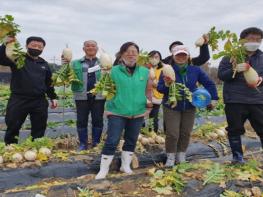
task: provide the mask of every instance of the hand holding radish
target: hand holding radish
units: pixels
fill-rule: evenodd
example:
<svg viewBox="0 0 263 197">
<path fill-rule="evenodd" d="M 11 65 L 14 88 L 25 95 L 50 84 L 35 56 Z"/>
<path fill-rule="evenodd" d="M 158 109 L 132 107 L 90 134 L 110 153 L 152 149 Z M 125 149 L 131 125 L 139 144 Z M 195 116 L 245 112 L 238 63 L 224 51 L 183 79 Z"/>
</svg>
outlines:
<svg viewBox="0 0 263 197">
<path fill-rule="evenodd" d="M 16 38 L 12 36 L 6 36 L 3 41 L 4 44 L 7 45 L 9 43 L 15 42 L 16 40 Z"/>
<path fill-rule="evenodd" d="M 207 110 L 211 111 L 212 110 L 215 108 L 218 102 L 217 100 L 212 100 L 210 104 L 207 106 Z"/>
<path fill-rule="evenodd" d="M 208 34 L 203 34 L 201 38 L 200 36 L 199 40 L 198 38 L 195 43 L 196 47 L 200 47 L 204 45 L 204 44 L 208 44 L 209 40 L 209 38 Z"/>
<path fill-rule="evenodd" d="M 169 77 L 168 76 L 164 76 L 164 78 L 163 78 L 166 86 L 170 86 L 174 81 Z"/>
<path fill-rule="evenodd" d="M 239 63 L 241 64 L 237 64 L 235 68 L 238 73 L 246 71 L 248 71 L 251 66 L 247 63 Z"/>
<path fill-rule="evenodd" d="M 209 35 L 207 34 L 203 34 L 203 36 L 202 36 L 204 40 L 204 44 L 208 44 L 209 40 Z"/>
<path fill-rule="evenodd" d="M 68 64 L 71 62 L 67 60 L 67 58 L 66 60 L 62 54 L 61 59 L 61 65 Z"/>
</svg>

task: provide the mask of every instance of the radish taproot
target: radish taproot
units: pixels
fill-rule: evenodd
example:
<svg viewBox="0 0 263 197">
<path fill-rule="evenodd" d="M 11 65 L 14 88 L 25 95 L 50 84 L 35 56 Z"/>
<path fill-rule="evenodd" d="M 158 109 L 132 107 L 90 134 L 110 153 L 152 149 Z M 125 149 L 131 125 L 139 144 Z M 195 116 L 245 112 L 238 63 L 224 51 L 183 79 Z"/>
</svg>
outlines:
<svg viewBox="0 0 263 197">
<path fill-rule="evenodd" d="M 217 135 L 221 137 L 225 137 L 226 135 L 225 131 L 223 130 L 225 129 L 216 129 L 216 131 Z"/>
<path fill-rule="evenodd" d="M 141 139 L 141 143 L 142 145 L 146 145 L 149 144 L 149 139 L 145 137 L 142 137 Z"/>
<path fill-rule="evenodd" d="M 65 63 L 63 62 L 62 62 L 63 64 L 59 70 L 52 74 L 52 85 L 55 86 L 68 86 L 72 84 L 73 83 L 81 83 L 79 79 L 77 77 L 70 64 L 70 62 L 72 59 L 72 50 L 69 48 L 67 47 L 63 49 L 62 54 L 62 58 L 65 59 Z"/>
<path fill-rule="evenodd" d="M 108 54 L 103 50 L 101 51 L 103 52 L 101 52 L 99 60 L 101 65 L 103 69 L 110 69 L 112 66 L 112 59 L 110 55 Z"/>
<path fill-rule="evenodd" d="M 11 61 L 15 63 L 17 68 L 20 69 L 24 66 L 25 62 L 25 57 L 26 53 L 25 53 L 19 43 L 15 40 L 14 41 L 6 44 L 6 55 Z M 15 37 L 17 33 L 19 33 L 20 32 L 19 27 L 20 26 L 15 23 L 14 24 L 14 20 L 13 16 L 9 15 L 6 15 L 3 17 L 0 16 L 0 42 L 2 42 L 4 41 L 6 36 Z"/>
<path fill-rule="evenodd" d="M 204 44 L 205 40 L 203 37 L 200 37 L 200 38 L 196 40 L 195 45 L 196 47 L 200 47 Z"/>
<path fill-rule="evenodd" d="M 18 163 L 23 161 L 23 157 L 20 153 L 16 153 L 12 155 L 12 161 Z"/>
<path fill-rule="evenodd" d="M 67 47 L 63 49 L 62 54 L 63 58 L 68 62 L 70 62 L 72 59 L 73 54 L 72 56 L 72 50 L 69 48 Z"/>
<path fill-rule="evenodd" d="M 174 82 L 176 79 L 174 70 L 171 65 L 167 64 L 164 64 L 163 62 L 163 76 L 169 78 L 170 80 Z"/>
<path fill-rule="evenodd" d="M 141 140 L 143 136 L 140 134 L 139 133 L 138 140 L 138 141 L 142 141 Z"/>
<path fill-rule="evenodd" d="M 156 136 L 155 139 L 156 143 L 160 144 L 164 144 L 165 143 L 165 139 L 164 138 L 160 136 Z"/>
<path fill-rule="evenodd" d="M 250 66 L 248 70 L 243 72 L 244 77 L 249 87 L 251 87 L 256 88 L 259 81 L 259 76 L 255 69 L 254 69 Z"/>
<path fill-rule="evenodd" d="M 41 153 L 47 156 L 50 156 L 51 154 L 51 150 L 50 149 L 45 147 L 41 147 L 39 150 L 39 153 Z"/>
<path fill-rule="evenodd" d="M 24 153 L 24 158 L 28 161 L 35 161 L 37 157 L 37 153 L 35 151 L 29 150 Z"/>
<path fill-rule="evenodd" d="M 148 138 L 148 140 L 150 144 L 154 144 L 155 142 L 156 141 L 152 138 Z"/>
<path fill-rule="evenodd" d="M 217 139 L 218 138 L 218 134 L 213 132 L 212 132 L 208 134 L 207 137 L 213 139 Z"/>
</svg>

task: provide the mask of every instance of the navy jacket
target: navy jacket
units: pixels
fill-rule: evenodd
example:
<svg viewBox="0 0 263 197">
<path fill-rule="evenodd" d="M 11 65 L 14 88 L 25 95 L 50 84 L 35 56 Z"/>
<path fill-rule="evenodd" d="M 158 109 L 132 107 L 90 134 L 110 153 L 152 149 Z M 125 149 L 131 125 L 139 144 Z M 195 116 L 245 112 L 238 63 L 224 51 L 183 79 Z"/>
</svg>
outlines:
<svg viewBox="0 0 263 197">
<path fill-rule="evenodd" d="M 179 66 L 173 64 L 173 68 L 175 72 L 176 76 L 176 83 L 181 83 L 185 84 L 188 89 L 192 92 L 194 92 L 197 88 L 197 82 L 198 82 L 206 88 L 211 95 L 213 101 L 214 100 L 218 100 L 218 96 L 216 86 L 215 84 L 201 68 L 197 66 L 194 66 L 188 65 L 186 74 L 183 78 L 179 73 Z M 171 109 L 171 106 L 166 102 L 168 101 L 169 87 L 166 87 L 165 84 L 163 77 L 163 74 L 161 73 L 160 79 L 158 83 L 157 89 L 159 92 L 164 94 L 163 101 L 163 105 Z M 189 101 L 184 98 L 182 101 L 178 101 L 177 106 L 172 110 L 181 111 L 185 111 L 185 110 L 194 108 L 194 107 Z"/>
</svg>

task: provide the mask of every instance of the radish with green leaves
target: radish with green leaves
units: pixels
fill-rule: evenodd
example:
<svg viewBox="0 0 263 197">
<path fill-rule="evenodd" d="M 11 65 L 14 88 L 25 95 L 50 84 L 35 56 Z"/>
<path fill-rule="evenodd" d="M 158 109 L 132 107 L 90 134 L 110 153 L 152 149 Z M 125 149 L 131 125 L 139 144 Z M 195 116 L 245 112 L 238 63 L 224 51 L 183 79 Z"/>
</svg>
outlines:
<svg viewBox="0 0 263 197">
<path fill-rule="evenodd" d="M 14 24 L 14 20 L 13 16 L 9 15 L 6 15 L 3 17 L 0 16 L 0 43 L 4 43 L 7 36 L 15 37 L 17 33 L 19 33 L 20 32 L 19 27 L 20 26 L 15 23 Z M 6 55 L 11 61 L 15 63 L 18 69 L 21 69 L 24 65 L 25 61 L 25 57 L 26 53 L 21 50 L 23 50 L 21 46 L 17 41 L 15 38 L 13 41 L 6 44 Z"/>
</svg>

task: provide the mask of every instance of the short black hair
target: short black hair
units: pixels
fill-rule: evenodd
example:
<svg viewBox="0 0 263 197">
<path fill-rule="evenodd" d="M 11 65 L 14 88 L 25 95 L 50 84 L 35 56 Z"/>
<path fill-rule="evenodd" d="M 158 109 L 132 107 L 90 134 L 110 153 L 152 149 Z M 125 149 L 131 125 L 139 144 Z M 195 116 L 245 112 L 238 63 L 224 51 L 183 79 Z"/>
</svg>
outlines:
<svg viewBox="0 0 263 197">
<path fill-rule="evenodd" d="M 256 27 L 250 27 L 245 29 L 240 33 L 240 37 L 241 39 L 245 39 L 249 34 L 253 34 L 260 35 L 262 39 L 263 37 L 263 33 L 261 29 Z"/>
<path fill-rule="evenodd" d="M 170 44 L 169 49 L 171 51 L 173 46 L 176 45 L 182 45 L 184 44 L 180 41 L 174 41 L 174 42 Z"/>
<path fill-rule="evenodd" d="M 35 41 L 42 42 L 45 47 L 46 43 L 44 39 L 40 37 L 34 36 L 30 36 L 32 37 L 28 37 L 26 41 L 26 45 L 28 45 L 31 41 Z"/>
</svg>

